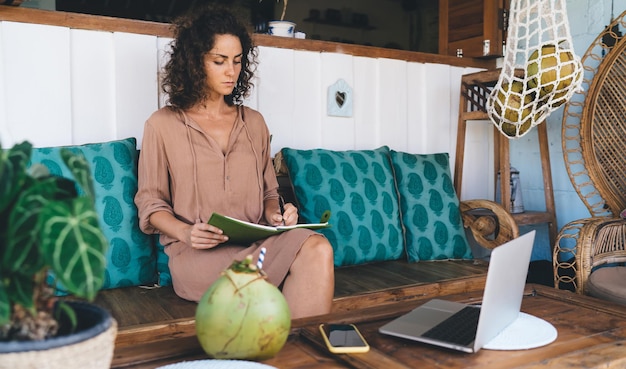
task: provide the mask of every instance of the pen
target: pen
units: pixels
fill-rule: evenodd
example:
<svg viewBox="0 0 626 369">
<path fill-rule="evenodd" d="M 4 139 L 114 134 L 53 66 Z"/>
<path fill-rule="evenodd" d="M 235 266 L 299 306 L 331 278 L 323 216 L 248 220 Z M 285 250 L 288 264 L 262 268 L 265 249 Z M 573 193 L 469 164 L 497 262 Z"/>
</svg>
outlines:
<svg viewBox="0 0 626 369">
<path fill-rule="evenodd" d="M 284 200 L 282 196 L 279 196 L 279 206 L 281 214 L 281 216 L 283 215 L 285 210 L 284 207 Z M 284 227 L 286 224 L 283 216 L 282 223 Z"/>
</svg>

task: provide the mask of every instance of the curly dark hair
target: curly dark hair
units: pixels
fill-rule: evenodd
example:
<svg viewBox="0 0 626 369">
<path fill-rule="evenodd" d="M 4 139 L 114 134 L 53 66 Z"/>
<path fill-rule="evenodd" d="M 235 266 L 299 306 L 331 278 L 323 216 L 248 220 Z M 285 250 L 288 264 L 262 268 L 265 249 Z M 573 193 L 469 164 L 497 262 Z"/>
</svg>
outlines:
<svg viewBox="0 0 626 369">
<path fill-rule="evenodd" d="M 164 69 L 165 74 L 162 83 L 162 89 L 168 96 L 168 102 L 172 107 L 180 109 L 187 109 L 208 97 L 208 92 L 204 67 L 204 55 L 214 47 L 216 35 L 232 35 L 239 38 L 243 48 L 242 68 L 235 87 L 232 93 L 224 98 L 225 102 L 229 105 L 241 104 L 244 98 L 248 96 L 253 85 L 250 80 L 253 76 L 257 63 L 257 50 L 244 24 L 228 8 L 212 5 L 194 10 L 174 20 L 174 34 L 175 38 L 171 45 L 170 58 Z"/>
</svg>

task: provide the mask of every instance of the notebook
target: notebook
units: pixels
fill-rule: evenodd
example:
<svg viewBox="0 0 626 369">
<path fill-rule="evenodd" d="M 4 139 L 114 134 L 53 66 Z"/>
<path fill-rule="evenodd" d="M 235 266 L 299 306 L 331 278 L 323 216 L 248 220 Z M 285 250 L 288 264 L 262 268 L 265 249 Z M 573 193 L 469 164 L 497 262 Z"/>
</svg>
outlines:
<svg viewBox="0 0 626 369">
<path fill-rule="evenodd" d="M 472 305 L 437 299 L 433 299 L 411 311 L 380 327 L 378 332 L 470 353 L 477 352 L 509 325 L 516 320 L 519 314 L 535 235 L 534 230 L 493 249 L 491 254 L 483 297 L 481 305 Z"/>
<path fill-rule="evenodd" d="M 228 242 L 241 245 L 250 244 L 264 238 L 297 228 L 306 228 L 316 230 L 330 227 L 328 220 L 330 216 L 330 211 L 325 211 L 319 223 L 305 223 L 288 226 L 270 226 L 247 222 L 217 213 L 213 213 L 207 223 L 221 229 L 229 238 Z"/>
</svg>

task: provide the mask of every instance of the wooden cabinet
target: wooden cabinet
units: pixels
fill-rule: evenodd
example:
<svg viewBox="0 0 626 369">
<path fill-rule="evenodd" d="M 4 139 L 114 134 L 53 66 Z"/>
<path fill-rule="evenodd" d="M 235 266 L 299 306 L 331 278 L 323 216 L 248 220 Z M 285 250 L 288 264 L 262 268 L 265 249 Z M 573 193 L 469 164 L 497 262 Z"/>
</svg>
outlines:
<svg viewBox="0 0 626 369">
<path fill-rule="evenodd" d="M 499 57 L 503 55 L 504 49 L 503 43 L 506 39 L 505 35 L 506 27 L 506 16 L 508 12 L 509 0 L 439 0 L 439 54 L 457 56 L 457 50 L 462 50 L 463 57 Z"/>
</svg>

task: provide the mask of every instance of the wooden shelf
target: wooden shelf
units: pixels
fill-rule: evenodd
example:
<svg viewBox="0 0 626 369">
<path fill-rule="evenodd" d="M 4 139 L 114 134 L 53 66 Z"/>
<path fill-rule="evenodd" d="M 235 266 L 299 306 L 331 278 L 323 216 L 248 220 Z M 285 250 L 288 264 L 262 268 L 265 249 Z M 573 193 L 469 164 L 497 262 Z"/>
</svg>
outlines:
<svg viewBox="0 0 626 369">
<path fill-rule="evenodd" d="M 454 184 L 457 195 L 461 197 L 464 155 L 465 151 L 466 121 L 471 120 L 488 120 L 486 109 L 487 99 L 500 74 L 501 69 L 497 69 L 464 75 L 461 82 L 461 89 L 454 180 Z M 545 122 L 536 126 L 538 135 L 538 143 L 540 152 L 546 209 L 545 211 L 526 211 L 522 213 L 512 214 L 518 225 L 527 225 L 547 223 L 549 230 L 550 246 L 553 250 L 557 234 L 556 213 L 555 208 L 546 124 Z M 500 197 L 502 206 L 511 213 L 510 172 L 510 162 L 509 139 L 501 134 L 494 125 L 494 170 L 495 168 L 494 179 L 501 173 Z"/>
<path fill-rule="evenodd" d="M 511 214 L 518 224 L 530 224 L 549 223 L 553 221 L 553 215 L 546 211 L 537 211 L 527 210 L 521 213 Z"/>
</svg>

